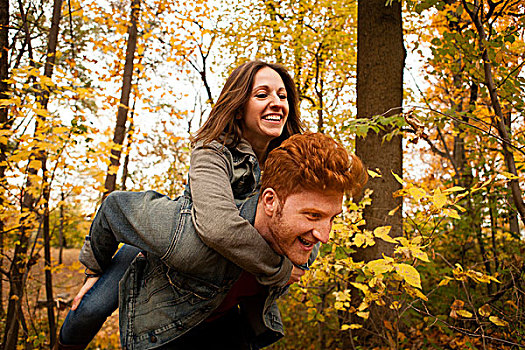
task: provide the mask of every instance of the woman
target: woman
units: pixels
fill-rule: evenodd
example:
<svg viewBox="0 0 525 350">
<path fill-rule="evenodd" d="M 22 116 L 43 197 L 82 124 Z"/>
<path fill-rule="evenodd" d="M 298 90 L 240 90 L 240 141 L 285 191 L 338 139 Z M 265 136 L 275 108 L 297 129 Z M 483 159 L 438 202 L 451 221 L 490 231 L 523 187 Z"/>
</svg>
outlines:
<svg viewBox="0 0 525 350">
<path fill-rule="evenodd" d="M 257 282 L 263 285 L 284 285 L 289 281 L 291 265 L 287 259 L 283 259 L 272 250 L 249 223 L 240 216 L 236 205 L 255 193 L 259 187 L 260 171 L 259 165 L 263 166 L 267 153 L 291 135 L 302 131 L 298 105 L 298 96 L 292 79 L 283 67 L 259 61 L 250 61 L 236 68 L 229 77 L 208 119 L 193 139 L 194 148 L 191 155 L 189 181 L 185 194 L 193 203 L 192 216 L 196 231 L 204 243 L 257 278 Z M 110 243 L 106 252 L 92 252 L 88 236 L 80 257 L 82 263 L 87 266 L 87 281 L 75 299 L 72 308 L 61 329 L 59 349 L 83 349 L 96 334 L 107 317 L 118 307 L 118 282 L 138 252 L 137 248 L 126 245 L 116 254 L 112 261 L 108 259 L 116 248 L 117 240 Z M 140 247 L 148 246 L 148 240 L 154 239 L 160 221 L 179 214 L 173 212 L 175 202 L 153 192 L 137 194 L 120 192 L 110 195 L 112 202 L 122 203 L 116 215 L 106 222 L 120 222 L 140 232 Z M 137 215 L 125 204 L 129 197 L 145 196 L 149 212 L 133 222 Z M 169 256 L 171 251 L 168 243 L 166 250 L 148 252 L 162 258 Z M 228 244 L 232 237 L 243 242 L 242 246 Z M 161 229 L 172 230 L 172 225 Z M 104 203 L 97 216 L 103 211 Z M 255 262 L 252 256 L 259 256 Z"/>
</svg>

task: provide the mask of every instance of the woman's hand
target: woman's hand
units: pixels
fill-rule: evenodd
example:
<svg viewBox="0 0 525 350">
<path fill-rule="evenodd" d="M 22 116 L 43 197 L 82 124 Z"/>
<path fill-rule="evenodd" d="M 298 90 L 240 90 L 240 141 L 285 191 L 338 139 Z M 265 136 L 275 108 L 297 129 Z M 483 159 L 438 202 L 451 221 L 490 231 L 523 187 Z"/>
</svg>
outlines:
<svg viewBox="0 0 525 350">
<path fill-rule="evenodd" d="M 289 280 L 287 284 L 290 285 L 294 283 L 299 282 L 301 277 L 305 274 L 305 271 L 295 266 L 293 266 L 292 272 Z"/>
<path fill-rule="evenodd" d="M 71 310 L 76 310 L 86 292 L 97 282 L 100 277 L 88 277 L 85 282 L 84 284 L 76 296 L 73 300 L 71 308 Z"/>
</svg>

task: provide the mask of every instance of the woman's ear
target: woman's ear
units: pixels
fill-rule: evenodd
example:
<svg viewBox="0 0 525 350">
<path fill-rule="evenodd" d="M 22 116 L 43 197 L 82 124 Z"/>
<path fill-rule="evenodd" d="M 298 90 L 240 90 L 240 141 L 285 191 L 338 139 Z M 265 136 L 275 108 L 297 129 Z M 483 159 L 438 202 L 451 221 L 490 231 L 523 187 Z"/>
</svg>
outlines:
<svg viewBox="0 0 525 350">
<path fill-rule="evenodd" d="M 263 205 L 264 211 L 267 216 L 273 216 L 276 211 L 278 210 L 279 202 L 277 195 L 274 189 L 270 188 L 266 188 L 263 192 L 261 196 L 261 204 Z"/>
<path fill-rule="evenodd" d="M 240 120 L 243 119 L 244 113 L 244 108 L 240 110 L 237 110 L 235 113 L 235 118 L 236 120 Z"/>
</svg>

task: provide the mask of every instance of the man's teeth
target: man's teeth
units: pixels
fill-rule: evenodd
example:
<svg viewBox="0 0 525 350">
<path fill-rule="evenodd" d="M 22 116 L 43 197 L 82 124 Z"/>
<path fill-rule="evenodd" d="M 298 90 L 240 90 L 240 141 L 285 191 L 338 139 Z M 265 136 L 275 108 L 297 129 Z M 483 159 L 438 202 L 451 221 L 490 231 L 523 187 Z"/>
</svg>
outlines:
<svg viewBox="0 0 525 350">
<path fill-rule="evenodd" d="M 314 243 L 311 243 L 305 240 L 300 237 L 298 237 L 298 240 L 304 245 L 308 247 L 312 245 Z"/>
</svg>

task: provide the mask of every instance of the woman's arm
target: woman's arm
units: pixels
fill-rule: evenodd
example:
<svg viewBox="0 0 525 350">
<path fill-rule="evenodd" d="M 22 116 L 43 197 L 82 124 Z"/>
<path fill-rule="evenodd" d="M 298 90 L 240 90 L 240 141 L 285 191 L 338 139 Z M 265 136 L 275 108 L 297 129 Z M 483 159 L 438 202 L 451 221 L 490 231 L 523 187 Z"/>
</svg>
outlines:
<svg viewBox="0 0 525 350">
<path fill-rule="evenodd" d="M 267 285 L 284 285 L 289 281 L 292 265 L 290 261 L 275 252 L 249 222 L 240 216 L 239 210 L 235 204 L 230 181 L 232 171 L 225 154 L 213 148 L 197 148 L 192 153 L 190 169 L 190 187 L 193 204 L 193 215 L 195 228 L 197 233 L 205 244 L 242 268 L 256 276 L 260 284 Z"/>
</svg>

